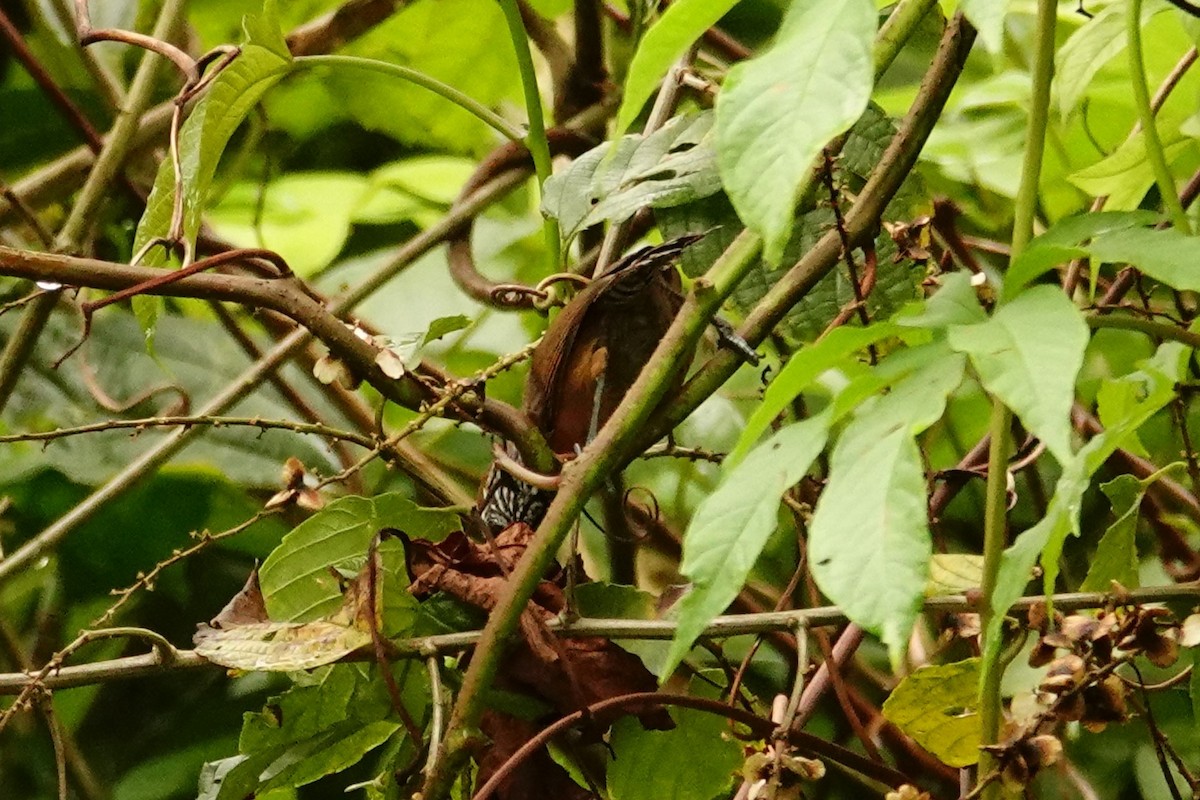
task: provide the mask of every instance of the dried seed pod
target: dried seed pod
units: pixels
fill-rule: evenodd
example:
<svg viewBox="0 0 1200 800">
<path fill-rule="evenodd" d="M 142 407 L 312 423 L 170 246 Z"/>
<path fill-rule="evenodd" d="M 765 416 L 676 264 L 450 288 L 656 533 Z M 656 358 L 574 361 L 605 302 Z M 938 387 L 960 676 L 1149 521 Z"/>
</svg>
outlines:
<svg viewBox="0 0 1200 800">
<path fill-rule="evenodd" d="M 1086 664 L 1080 656 L 1073 654 L 1067 654 L 1057 659 L 1049 666 L 1047 673 L 1040 686 L 1041 691 L 1056 694 L 1061 694 L 1080 685 L 1085 675 L 1086 669 Z"/>
</svg>

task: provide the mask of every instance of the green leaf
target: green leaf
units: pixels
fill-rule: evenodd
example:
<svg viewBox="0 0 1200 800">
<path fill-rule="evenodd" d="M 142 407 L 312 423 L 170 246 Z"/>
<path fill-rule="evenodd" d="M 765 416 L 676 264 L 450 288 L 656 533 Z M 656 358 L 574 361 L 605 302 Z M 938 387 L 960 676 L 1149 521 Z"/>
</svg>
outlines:
<svg viewBox="0 0 1200 800">
<path fill-rule="evenodd" d="M 440 0 L 408 3 L 349 44 L 340 52 L 408 66 L 458 89 L 490 108 L 520 101 L 520 82 L 513 48 L 500 6 L 492 0 Z M 442 150 L 460 153 L 489 151 L 497 142 L 498 134 L 473 114 L 422 87 L 392 77 L 352 70 L 331 70 L 321 78 L 345 114 L 369 130 L 378 131 L 425 152 Z"/>
<path fill-rule="evenodd" d="M 952 325 L 967 325 L 987 322 L 987 315 L 980 304 L 977 293 L 971 282 L 971 276 L 965 272 L 954 272 L 940 278 L 941 286 L 924 304 L 924 309 L 918 314 L 911 316 L 899 316 L 894 320 L 896 324 L 908 327 L 943 328 Z"/>
<path fill-rule="evenodd" d="M 335 571 L 355 572 L 364 563 L 370 541 L 384 527 L 399 529 L 414 537 L 439 538 L 461 527 L 457 516 L 445 510 L 422 508 L 395 492 L 370 498 L 346 497 L 337 500 L 292 530 L 266 560 L 260 572 L 260 582 L 270 618 L 277 621 L 306 622 L 330 616 L 341 607 L 342 593 Z"/>
<path fill-rule="evenodd" d="M 438 155 L 424 155 L 408 158 L 387 164 L 372 172 L 370 178 L 372 186 L 393 188 L 408 193 L 428 202 L 447 207 L 453 203 L 476 168 L 476 163 L 463 157 Z"/>
<path fill-rule="evenodd" d="M 131 314 L 115 306 L 96 316 L 87 347 L 91 375 L 80 369 L 53 369 L 54 362 L 79 339 L 78 321 L 66 315 L 54 315 L 37 341 L 30 361 L 0 419 L 14 430 L 47 430 L 99 419 L 148 417 L 170 406 L 182 395 L 195 399 L 209 396 L 215 387 L 234 381 L 245 369 L 246 355 L 220 327 L 211 321 L 172 315 L 163 318 L 158 328 L 154 357 L 147 354 L 143 332 Z M 173 458 L 172 469 L 194 471 L 254 488 L 276 488 L 281 464 L 294 455 L 311 470 L 327 473 L 339 469 L 335 455 L 320 439 L 283 430 L 261 431 L 254 428 L 228 426 L 208 431 Z M 141 430 L 134 438 L 128 430 L 114 430 L 60 439 L 43 448 L 39 443 L 5 445 L 5 457 L 0 459 L 0 480 L 11 481 L 20 471 L 56 469 L 78 484 L 96 485 L 106 481 L 171 432 L 166 428 Z M 267 419 L 288 418 L 296 413 L 276 393 L 263 391 L 252 394 L 239 404 L 236 414 Z M 100 406 L 94 389 L 97 385 L 120 403 L 156 388 L 156 394 L 120 414 Z M 20 315 L 0 316 L 0 339 L 11 337 Z M 292 377 L 308 403 L 325 408 L 316 393 Z"/>
<path fill-rule="evenodd" d="M 1117 55 L 1125 50 L 1128 39 L 1126 28 L 1126 7 L 1122 4 L 1113 4 L 1103 8 L 1070 35 L 1055 56 L 1055 82 L 1059 109 L 1064 121 L 1077 106 L 1096 74 Z M 1167 9 L 1167 4 L 1153 1 L 1142 6 L 1141 21 L 1143 27 L 1155 14 Z"/>
<path fill-rule="evenodd" d="M 1011 264 L 1004 277 L 1004 297 L 1011 299 L 1030 282 L 1056 265 L 1088 254 L 1084 244 L 1111 231 L 1119 231 L 1152 225 L 1159 221 L 1161 216 L 1151 211 L 1140 211 L 1088 213 L 1063 219 L 1033 240 Z"/>
<path fill-rule="evenodd" d="M 611 759 L 607 772 L 610 800 L 710 800 L 726 791 L 743 757 L 741 744 L 727 736 L 728 723 L 720 716 L 690 709 L 672 709 L 671 713 L 677 727 L 668 731 L 646 731 L 634 717 L 626 717 L 614 724 L 610 742 Z"/>
<path fill-rule="evenodd" d="M 779 374 L 767 387 L 762 401 L 751 416 L 737 443 L 726 462 L 730 466 L 738 465 L 771 424 L 791 403 L 795 398 L 825 372 L 836 367 L 851 355 L 887 338 L 905 333 L 896 324 L 885 322 L 863 328 L 844 326 L 837 328 L 824 338 L 794 353 Z"/>
<path fill-rule="evenodd" d="M 883 639 L 895 663 L 902 656 L 924 596 L 932 550 L 928 525 L 924 468 L 914 436 L 942 417 L 947 396 L 962 380 L 966 359 L 945 352 L 945 346 L 927 348 L 928 363 L 901 381 L 890 392 L 861 405 L 832 453 L 829 479 L 815 509 L 810 526 L 808 551 L 815 581 L 832 602 L 842 607 L 850 619 Z"/>
<path fill-rule="evenodd" d="M 311 783 L 327 775 L 339 772 L 359 762 L 366 754 L 386 741 L 400 728 L 400 723 L 384 720 L 378 720 L 365 725 L 355 722 L 336 727 L 325 735 L 296 745 L 282 754 L 264 770 L 260 777 L 263 790 L 285 787 L 297 787 Z"/>
<path fill-rule="evenodd" d="M 1136 209 L 1154 181 L 1153 168 L 1146 154 L 1144 134 L 1140 133 L 1124 142 L 1112 153 L 1094 164 L 1068 175 L 1067 181 L 1094 196 L 1108 196 L 1106 208 L 1115 211 Z M 1159 126 L 1164 153 L 1169 162 L 1191 145 L 1192 140 L 1171 126 Z"/>
<path fill-rule="evenodd" d="M 257 104 L 265 92 L 287 74 L 291 65 L 290 55 L 278 53 L 277 31 L 275 37 L 260 44 L 253 40 L 242 46 L 240 53 L 229 66 L 222 70 L 202 96 L 180 130 L 179 149 L 183 190 L 185 239 L 194 242 L 217 165 L 231 137 L 246 116 Z M 134 246 L 135 252 L 154 238 L 164 236 L 169 232 L 175 184 L 173 168 L 168 158 L 161 165 L 135 236 Z M 145 263 L 162 265 L 167 258 L 157 249 Z M 250 33 L 261 35 L 266 28 L 265 23 L 250 25 Z"/>
<path fill-rule="evenodd" d="M 438 340 L 454 332 L 468 328 L 472 322 L 471 318 L 465 315 L 460 314 L 451 316 L 437 318 L 431 322 L 421 341 L 422 346 Z"/>
<path fill-rule="evenodd" d="M 1000 53 L 1003 43 L 1005 17 L 1009 4 L 1009 0 L 961 0 L 959 5 L 967 18 L 978 31 L 981 43 L 991 54 Z"/>
<path fill-rule="evenodd" d="M 980 659 L 972 658 L 951 664 L 922 666 L 901 681 L 882 705 L 883 716 L 944 763 L 959 768 L 975 764 L 978 759 L 981 736 L 981 725 L 977 709 Z"/>
<path fill-rule="evenodd" d="M 585 617 L 614 618 L 637 620 L 650 620 L 658 618 L 656 597 L 650 593 L 630 586 L 598 582 L 581 584 L 576 590 L 576 598 L 580 614 Z M 652 673 L 658 674 L 667 654 L 668 642 L 642 639 L 613 639 L 620 647 L 638 656 Z"/>
<path fill-rule="evenodd" d="M 307 277 L 330 265 L 342 250 L 351 230 L 351 216 L 368 191 L 368 181 L 358 174 L 333 172 L 290 173 L 263 187 L 257 183 L 240 183 L 235 185 L 205 217 L 219 235 L 242 247 L 264 247 L 277 251 L 298 275 Z"/>
<path fill-rule="evenodd" d="M 1027 291 L 998 310 L 989 321 L 976 325 L 952 327 L 949 331 L 949 343 L 958 351 L 968 354 L 985 388 L 1015 412 L 1030 431 L 1038 437 L 1062 465 L 1072 458 L 1070 412 L 1074 398 L 1074 385 L 1089 337 L 1088 329 L 1078 309 L 1056 286 L 1038 286 Z"/>
<path fill-rule="evenodd" d="M 741 464 L 726 473 L 718 488 L 698 506 L 684 538 L 681 571 L 693 584 L 678 605 L 678 627 L 664 666 L 659 672 L 661 678 L 668 677 L 685 655 L 708 622 L 723 611 L 737 594 L 776 525 L 777 512 L 782 494 L 802 478 L 825 445 L 829 421 L 827 413 L 785 427 L 752 451 Z"/>
<path fill-rule="evenodd" d="M 1179 290 L 1200 290 L 1200 275 L 1196 265 L 1200 262 L 1200 241 L 1173 228 L 1157 229 L 1136 227 L 1112 231 L 1096 237 L 1087 249 L 1093 259 L 1098 261 L 1131 264 L 1147 275 Z"/>
<path fill-rule="evenodd" d="M 1110 501 L 1116 520 L 1101 537 L 1085 578 L 1079 590 L 1085 592 L 1106 592 L 1111 590 L 1113 580 L 1130 589 L 1138 588 L 1138 561 L 1135 535 L 1138 521 L 1138 510 L 1146 488 L 1140 481 L 1131 475 L 1121 475 L 1111 481 L 1101 484 L 1101 488 Z"/>
<path fill-rule="evenodd" d="M 1067 536 L 1073 533 L 1079 535 L 1079 516 L 1083 495 L 1093 474 L 1129 436 L 1173 398 L 1175 382 L 1183 376 L 1183 365 L 1177 347 L 1164 345 L 1155 357 L 1143 363 L 1143 369 L 1121 378 L 1138 388 L 1139 402 L 1128 409 L 1126 416 L 1089 441 L 1072 459 L 1065 463 L 1045 517 L 1033 527 L 1022 533 L 1003 554 L 991 603 L 994 616 L 984 635 L 985 659 L 993 659 L 1000 646 L 1003 616 L 1021 596 L 1032 577 L 1032 569 L 1041 557 L 1046 594 L 1052 593 L 1059 570 L 1059 558 Z M 1169 368 L 1168 374 L 1159 370 L 1164 367 Z"/>
<path fill-rule="evenodd" d="M 789 7 L 772 48 L 731 68 L 716 104 L 716 125 L 718 160 L 722 181 L 741 220 L 764 239 L 764 258 L 770 263 L 778 263 L 791 234 L 798 189 L 824 145 L 833 137 L 847 130 L 866 109 L 873 83 L 873 39 L 878 15 L 871 0 L 849 0 L 837 4 L 816 0 L 796 0 Z"/>
<path fill-rule="evenodd" d="M 958 594 L 980 587 L 982 583 L 983 567 L 983 557 L 979 555 L 958 553 L 954 554 L 936 553 L 931 557 L 929 575 L 924 594 L 929 597 Z"/>
<path fill-rule="evenodd" d="M 668 72 L 672 64 L 707 30 L 714 25 L 736 4 L 738 0 L 681 0 L 671 4 L 659 19 L 650 27 L 641 40 L 628 68 L 621 105 L 617 115 L 616 130 L 617 135 L 625 132 L 636 118 L 657 85 Z"/>
<path fill-rule="evenodd" d="M 1097 416 L 1102 426 L 1107 428 L 1117 423 L 1129 414 L 1131 409 L 1140 402 L 1139 388 L 1125 381 L 1105 378 L 1102 382 L 1096 396 Z M 1123 448 L 1134 454 L 1149 459 L 1150 455 L 1141 441 L 1137 433 L 1133 432 L 1126 439 Z"/>
<path fill-rule="evenodd" d="M 581 230 L 603 221 L 622 222 L 644 206 L 659 208 L 681 205 L 717 193 L 721 187 L 710 131 L 714 115 L 707 113 L 676 116 L 650 135 L 631 134 L 588 151 L 546 182 L 542 206 L 543 214 L 559 219 L 564 242 L 569 241 Z"/>
</svg>

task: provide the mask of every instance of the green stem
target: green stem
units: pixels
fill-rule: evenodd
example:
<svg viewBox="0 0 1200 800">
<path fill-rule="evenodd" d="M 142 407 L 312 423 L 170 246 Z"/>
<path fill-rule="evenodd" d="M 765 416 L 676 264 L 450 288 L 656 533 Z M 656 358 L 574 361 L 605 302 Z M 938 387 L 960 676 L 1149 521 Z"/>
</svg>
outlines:
<svg viewBox="0 0 1200 800">
<path fill-rule="evenodd" d="M 1154 112 L 1145 75 L 1141 30 L 1142 0 L 1128 0 L 1126 21 L 1127 25 L 1127 50 L 1134 98 L 1139 114 L 1147 157 L 1152 167 L 1163 204 L 1170 215 L 1176 228 L 1190 235 L 1192 231 L 1190 223 L 1179 197 L 1177 189 L 1169 168 L 1157 129 Z"/>
<path fill-rule="evenodd" d="M 524 139 L 533 159 L 539 187 L 539 194 L 543 193 L 545 183 L 552 173 L 551 155 L 547 137 L 540 93 L 528 38 L 516 0 L 499 0 L 515 50 L 529 122 L 529 130 Z M 543 232 L 551 274 L 560 271 L 560 245 L 558 224 L 554 218 L 547 216 L 543 222 Z"/>
<path fill-rule="evenodd" d="M 525 136 L 520 128 L 464 93 L 426 74 L 408 67 L 379 60 L 345 55 L 312 55 L 294 59 L 294 70 L 309 67 L 346 67 L 377 72 L 404 80 L 431 91 L 465 110 L 510 140 L 517 142 L 524 142 Z"/>
<path fill-rule="evenodd" d="M 1032 70 L 1032 90 L 1029 130 L 1023 159 L 1021 180 L 1015 204 L 1011 251 L 1014 260 L 1033 237 L 1033 227 L 1048 125 L 1051 83 L 1053 75 L 1057 2 L 1053 0 L 1038 0 L 1035 58 Z M 987 481 L 984 526 L 984 564 L 981 585 L 981 628 L 990 634 L 994 615 L 992 603 L 1003 553 L 1007 542 L 1007 484 L 1012 414 L 998 398 L 994 398 L 990 426 L 989 468 Z M 980 680 L 980 714 L 983 745 L 995 744 L 999 739 L 1002 710 L 1001 683 L 1004 669 L 999 647 L 985 647 Z M 978 769 L 979 780 L 983 780 L 997 768 L 996 758 L 986 752 L 981 752 Z M 993 781 L 982 789 L 981 797 L 985 800 L 1001 797 L 1001 782 Z"/>
<path fill-rule="evenodd" d="M 1086 319 L 1090 327 L 1094 329 L 1108 328 L 1141 332 L 1149 336 L 1167 340 L 1177 341 L 1194 348 L 1200 348 L 1200 334 L 1176 326 L 1138 317 L 1110 315 L 1090 315 Z"/>
<path fill-rule="evenodd" d="M 1002 556 L 1007 542 L 1006 514 L 1008 462 L 1012 414 L 1000 400 L 994 399 L 989 431 L 990 439 L 984 522 L 984 564 L 981 582 L 981 630 L 988 631 L 993 614 L 991 599 L 995 590 Z M 998 741 L 1002 716 L 1001 680 L 1003 675 L 1003 667 L 998 657 L 985 657 L 981 665 L 979 709 L 983 744 L 992 744 Z M 996 769 L 996 759 L 988 752 L 981 752 L 978 773 L 980 780 Z M 985 795 L 990 792 L 994 798 L 1000 784 L 994 783 L 984 789 Z M 993 652 L 998 656 L 1000 648 L 996 647 Z"/>
<path fill-rule="evenodd" d="M 936 4 L 938 0 L 901 0 L 881 27 L 876 37 L 874 49 L 874 73 L 876 82 L 883 76 L 927 12 Z"/>
</svg>

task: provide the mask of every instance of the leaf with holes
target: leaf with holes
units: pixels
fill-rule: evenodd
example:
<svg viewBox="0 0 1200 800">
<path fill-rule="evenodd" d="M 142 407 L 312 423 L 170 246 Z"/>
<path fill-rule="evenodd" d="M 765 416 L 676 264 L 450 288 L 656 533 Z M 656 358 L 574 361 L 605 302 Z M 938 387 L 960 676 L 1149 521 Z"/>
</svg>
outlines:
<svg viewBox="0 0 1200 800">
<path fill-rule="evenodd" d="M 716 103 L 717 158 L 724 187 L 743 222 L 764 239 L 764 258 L 771 264 L 779 263 L 791 233 L 799 188 L 826 142 L 846 130 L 865 112 L 873 84 L 872 44 L 877 18 L 874 2 L 864 0 L 830 3 L 823 0 L 797 0 L 790 5 L 773 46 L 754 58 L 732 67 Z"/>
<path fill-rule="evenodd" d="M 947 765 L 961 768 L 977 763 L 982 730 L 978 711 L 978 687 L 980 664 L 978 657 L 954 663 L 922 666 L 904 678 L 885 701 L 881 709 L 884 717 Z"/>
<path fill-rule="evenodd" d="M 650 135 L 632 134 L 590 150 L 547 181 L 542 206 L 543 213 L 559 220 L 564 241 L 568 241 L 582 229 L 603 221 L 622 222 L 643 207 L 663 208 L 687 203 L 717 193 L 721 187 L 710 130 L 714 121 L 711 113 L 676 116 Z"/>
</svg>

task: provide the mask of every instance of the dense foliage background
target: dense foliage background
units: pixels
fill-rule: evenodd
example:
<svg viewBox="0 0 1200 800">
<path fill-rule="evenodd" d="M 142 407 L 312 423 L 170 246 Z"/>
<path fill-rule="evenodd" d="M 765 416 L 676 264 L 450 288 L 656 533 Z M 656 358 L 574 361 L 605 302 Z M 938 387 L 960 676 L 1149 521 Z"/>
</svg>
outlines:
<svg viewBox="0 0 1200 800">
<path fill-rule="evenodd" d="M 1200 641 L 1200 468 L 1195 449 L 1200 247 L 1193 201 L 1200 190 L 1198 8 L 1183 0 L 900 0 L 629 0 L 295 0 L 291 2 L 2 0 L 0 17 L 0 797 L 105 800 L 454 796 L 655 798 L 984 797 L 1180 798 L 1200 796 L 1200 679 L 1191 671 Z M 692 235 L 678 261 L 680 311 L 645 342 L 645 321 L 585 283 L 632 248 Z M 587 439 L 555 458 L 551 421 L 533 412 L 525 378 L 555 353 L 570 365 L 566 409 L 620 388 Z M 486 530 L 480 486 L 491 468 L 544 485 L 546 509 L 505 530 Z M 619 384 L 605 366 L 658 346 L 635 385 Z M 562 338 L 606 345 L 582 358 Z"/>
</svg>

